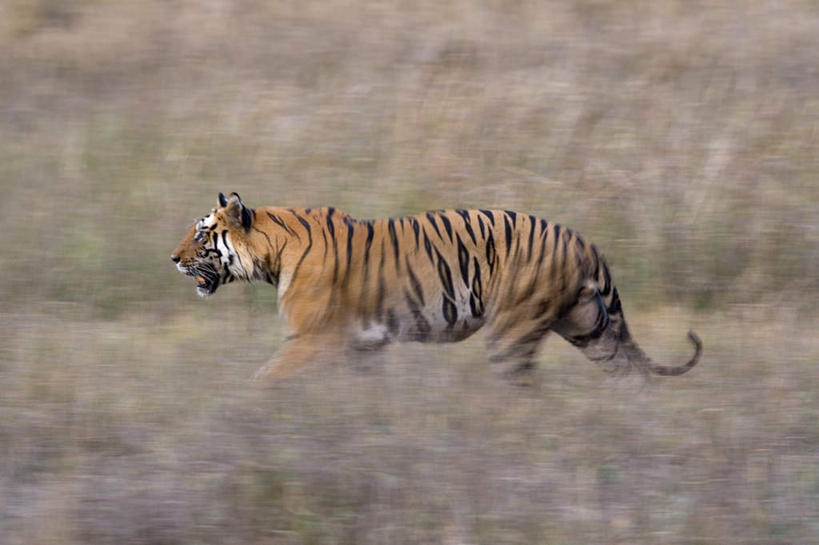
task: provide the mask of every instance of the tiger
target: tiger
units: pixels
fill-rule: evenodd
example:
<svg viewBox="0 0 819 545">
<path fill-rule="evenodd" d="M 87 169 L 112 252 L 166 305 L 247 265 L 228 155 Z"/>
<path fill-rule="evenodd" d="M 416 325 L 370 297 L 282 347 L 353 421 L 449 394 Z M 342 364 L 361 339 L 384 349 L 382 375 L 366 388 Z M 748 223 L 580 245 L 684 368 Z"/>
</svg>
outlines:
<svg viewBox="0 0 819 545">
<path fill-rule="evenodd" d="M 536 349 L 550 330 L 570 343 L 607 373 L 619 375 L 635 369 L 644 375 L 679 376 L 696 366 L 702 353 L 702 342 L 692 330 L 687 333 L 695 353 L 685 364 L 674 366 L 659 365 L 648 357 L 631 336 L 608 265 L 600 252 L 571 229 L 534 216 L 508 210 L 466 209 L 437 210 L 400 218 L 358 220 L 335 208 L 247 207 L 236 192 L 227 197 L 219 192 L 217 207 L 195 222 L 170 257 L 180 272 L 195 278 L 197 294 L 207 298 L 222 285 L 237 281 L 263 281 L 276 287 L 278 307 L 290 333 L 273 359 L 257 371 L 254 378 L 272 382 L 290 377 L 316 361 L 323 348 L 332 346 L 356 355 L 372 354 L 394 341 L 458 342 L 484 328 L 489 364 L 501 375 L 524 383 L 534 370 Z"/>
</svg>

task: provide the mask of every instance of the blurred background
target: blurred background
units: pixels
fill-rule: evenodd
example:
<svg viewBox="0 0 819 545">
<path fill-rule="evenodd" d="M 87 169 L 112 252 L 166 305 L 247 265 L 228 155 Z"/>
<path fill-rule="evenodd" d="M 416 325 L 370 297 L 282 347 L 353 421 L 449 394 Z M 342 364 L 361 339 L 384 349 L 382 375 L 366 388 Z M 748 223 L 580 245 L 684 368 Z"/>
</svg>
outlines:
<svg viewBox="0 0 819 545">
<path fill-rule="evenodd" d="M 46 543 L 123 544 L 806 544 L 819 542 L 819 312 L 819 4 L 811 0 L 701 1 L 678 0 L 440 1 L 4 0 L 0 3 L 0 224 L 4 245 L 0 264 L 0 541 L 9 545 Z M 454 346 L 391 346 L 382 369 L 368 374 L 339 366 L 303 375 L 264 392 L 248 387 L 248 377 L 276 351 L 284 336 L 270 286 L 232 285 L 203 301 L 168 258 L 192 221 L 214 207 L 218 192 L 239 192 L 247 205 L 336 206 L 357 217 L 397 216 L 440 207 L 501 207 L 531 213 L 572 227 L 600 246 L 611 264 L 632 330 L 644 349 L 661 363 L 681 362 L 691 353 L 684 332 L 698 330 L 706 347 L 700 366 L 684 377 L 643 384 L 639 378 L 611 380 L 559 338 L 548 339 L 539 359 L 539 386 L 523 392 L 497 380 L 487 368 L 480 336 Z"/>
</svg>

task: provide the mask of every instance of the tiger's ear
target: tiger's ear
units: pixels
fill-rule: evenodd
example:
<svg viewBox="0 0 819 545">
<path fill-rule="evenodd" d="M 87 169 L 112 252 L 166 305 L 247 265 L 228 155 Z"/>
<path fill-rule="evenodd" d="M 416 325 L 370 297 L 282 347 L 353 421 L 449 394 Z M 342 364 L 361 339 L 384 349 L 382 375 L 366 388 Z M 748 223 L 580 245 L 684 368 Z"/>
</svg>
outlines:
<svg viewBox="0 0 819 545">
<path fill-rule="evenodd" d="M 238 194 L 234 192 L 225 201 L 224 207 L 226 215 L 233 225 L 241 225 L 245 230 L 249 229 L 252 223 L 252 212 L 242 202 Z M 220 192 L 220 203 L 224 197 Z"/>
<path fill-rule="evenodd" d="M 227 200 L 223 193 L 220 192 L 218 195 L 218 205 L 221 207 L 225 207 L 227 204 Z"/>
</svg>

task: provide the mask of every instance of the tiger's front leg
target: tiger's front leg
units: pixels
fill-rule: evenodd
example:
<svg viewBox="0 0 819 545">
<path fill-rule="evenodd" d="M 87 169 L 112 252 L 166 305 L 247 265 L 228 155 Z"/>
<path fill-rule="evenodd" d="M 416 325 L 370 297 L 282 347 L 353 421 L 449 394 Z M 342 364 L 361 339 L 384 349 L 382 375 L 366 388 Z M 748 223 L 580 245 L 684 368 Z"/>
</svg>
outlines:
<svg viewBox="0 0 819 545">
<path fill-rule="evenodd" d="M 328 334 L 301 334 L 289 338 L 269 363 L 257 370 L 253 378 L 256 381 L 269 384 L 288 378 L 314 365 L 332 362 L 336 360 L 340 353 L 337 335 Z"/>
</svg>

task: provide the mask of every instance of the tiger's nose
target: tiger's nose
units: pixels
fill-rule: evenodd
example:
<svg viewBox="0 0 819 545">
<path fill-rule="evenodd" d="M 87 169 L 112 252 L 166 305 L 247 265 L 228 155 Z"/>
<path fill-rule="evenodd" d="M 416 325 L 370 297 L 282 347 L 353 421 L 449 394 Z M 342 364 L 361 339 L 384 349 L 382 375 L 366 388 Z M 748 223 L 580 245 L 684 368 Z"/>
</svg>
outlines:
<svg viewBox="0 0 819 545">
<path fill-rule="evenodd" d="M 179 262 L 181 258 L 179 256 L 175 255 L 171 255 L 171 258 L 172 262 L 176 263 L 180 263 Z"/>
</svg>

